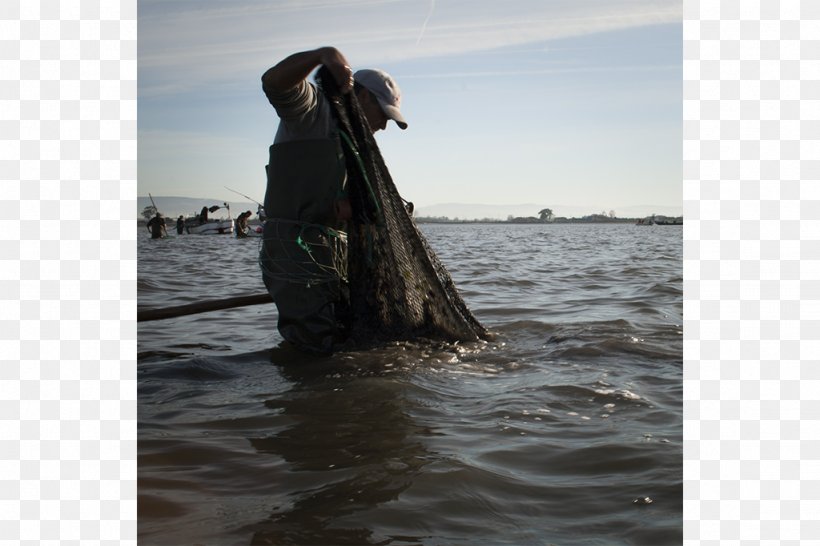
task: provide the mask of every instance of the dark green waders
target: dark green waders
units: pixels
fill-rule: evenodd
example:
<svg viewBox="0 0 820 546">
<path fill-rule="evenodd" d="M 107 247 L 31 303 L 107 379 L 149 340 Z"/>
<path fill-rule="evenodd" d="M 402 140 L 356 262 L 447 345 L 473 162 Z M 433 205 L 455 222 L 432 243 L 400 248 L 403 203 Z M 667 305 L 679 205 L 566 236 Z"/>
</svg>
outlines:
<svg viewBox="0 0 820 546">
<path fill-rule="evenodd" d="M 264 208 L 267 216 L 262 247 L 259 258 L 265 284 L 279 312 L 278 329 L 283 338 L 301 349 L 310 352 L 331 353 L 335 341 L 340 341 L 344 334 L 339 318 L 346 308 L 346 260 L 340 258 L 339 249 L 342 242 L 336 234 L 342 227 L 336 217 L 336 203 L 340 198 L 346 177 L 343 155 L 336 139 L 285 141 L 271 146 Z"/>
</svg>

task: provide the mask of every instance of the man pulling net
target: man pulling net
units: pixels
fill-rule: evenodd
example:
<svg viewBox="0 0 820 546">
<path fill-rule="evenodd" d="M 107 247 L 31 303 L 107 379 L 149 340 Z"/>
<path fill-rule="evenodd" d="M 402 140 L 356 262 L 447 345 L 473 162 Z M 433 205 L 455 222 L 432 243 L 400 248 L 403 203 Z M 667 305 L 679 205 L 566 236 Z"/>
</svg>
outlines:
<svg viewBox="0 0 820 546">
<path fill-rule="evenodd" d="M 402 130 L 408 126 L 400 111 L 401 91 L 392 76 L 380 70 L 360 70 L 354 74 L 343 55 L 334 48 L 320 48 L 288 57 L 262 75 L 263 91 L 281 119 L 270 153 L 264 209 L 268 215 L 259 260 L 266 286 L 279 311 L 278 328 L 285 340 L 306 351 L 328 353 L 348 339 L 358 344 L 422 337 L 450 340 L 476 340 L 488 334 L 468 310 L 447 273 L 415 225 L 393 183 L 372 134 L 385 128 L 391 118 Z M 306 80 L 310 73 L 321 65 L 316 86 Z"/>
</svg>

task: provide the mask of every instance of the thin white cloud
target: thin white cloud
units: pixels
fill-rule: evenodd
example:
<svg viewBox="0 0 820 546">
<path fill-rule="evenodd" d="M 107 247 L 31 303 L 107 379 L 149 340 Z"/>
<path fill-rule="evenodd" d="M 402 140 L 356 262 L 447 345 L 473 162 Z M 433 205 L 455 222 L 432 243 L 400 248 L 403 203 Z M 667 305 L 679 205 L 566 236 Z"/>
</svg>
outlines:
<svg viewBox="0 0 820 546">
<path fill-rule="evenodd" d="M 409 59 L 452 55 L 534 43 L 601 32 L 682 21 L 680 2 L 651 0 L 587 0 L 583 2 L 564 0 L 473 1 L 459 0 L 437 5 L 405 0 L 367 0 L 287 2 L 238 1 L 213 7 L 203 0 L 169 3 L 158 0 L 140 0 L 139 37 L 140 95 L 145 96 L 169 93 L 216 83 L 257 79 L 266 68 L 293 52 L 324 45 L 336 45 L 357 66 L 382 66 Z"/>
<path fill-rule="evenodd" d="M 430 9 L 427 16 L 422 25 L 416 44 L 418 46 L 421 41 L 427 26 L 432 16 L 433 12 L 435 8 L 435 0 L 431 0 Z"/>
</svg>

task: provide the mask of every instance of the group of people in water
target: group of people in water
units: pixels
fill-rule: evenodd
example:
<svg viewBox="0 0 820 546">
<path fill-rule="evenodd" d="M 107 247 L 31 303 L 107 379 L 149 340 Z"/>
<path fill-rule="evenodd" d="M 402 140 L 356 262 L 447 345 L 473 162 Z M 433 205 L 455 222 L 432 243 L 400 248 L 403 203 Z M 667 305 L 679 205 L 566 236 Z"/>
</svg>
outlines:
<svg viewBox="0 0 820 546">
<path fill-rule="evenodd" d="M 156 212 L 155 216 L 150 219 L 147 224 L 147 228 L 150 233 L 153 240 L 167 236 L 166 220 L 161 212 Z M 236 238 L 243 238 L 248 236 L 249 228 L 249 220 L 253 213 L 249 210 L 240 214 L 234 221 L 235 231 Z M 209 208 L 204 206 L 201 211 L 196 217 L 196 221 L 197 225 L 207 224 Z M 176 221 L 176 230 L 178 235 L 182 235 L 185 231 L 186 221 L 181 214 Z M 263 207 L 260 205 L 257 212 L 260 221 L 264 222 L 265 216 Z"/>
</svg>

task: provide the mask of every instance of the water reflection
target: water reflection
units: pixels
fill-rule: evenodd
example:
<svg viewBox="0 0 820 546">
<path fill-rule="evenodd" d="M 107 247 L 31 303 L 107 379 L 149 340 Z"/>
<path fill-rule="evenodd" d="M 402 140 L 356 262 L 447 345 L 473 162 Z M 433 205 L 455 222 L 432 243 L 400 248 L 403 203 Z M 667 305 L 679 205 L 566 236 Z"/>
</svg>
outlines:
<svg viewBox="0 0 820 546">
<path fill-rule="evenodd" d="M 280 456 L 290 464 L 289 472 L 282 476 L 281 488 L 287 490 L 288 504 L 275 509 L 269 518 L 253 526 L 250 544 L 387 544 L 393 540 L 372 530 L 377 521 L 366 513 L 380 504 L 395 501 L 410 486 L 430 458 L 419 438 L 430 433 L 416 425 L 408 415 L 411 403 L 407 396 L 406 387 L 396 376 L 350 374 L 352 369 L 336 360 L 327 360 L 320 363 L 285 365 L 281 371 L 295 386 L 288 392 L 264 403 L 268 407 L 293 421 L 286 429 L 270 437 L 250 438 L 251 445 L 260 453 Z M 415 540 L 402 532 L 402 540 Z"/>
</svg>

